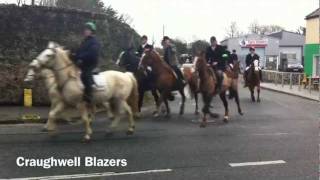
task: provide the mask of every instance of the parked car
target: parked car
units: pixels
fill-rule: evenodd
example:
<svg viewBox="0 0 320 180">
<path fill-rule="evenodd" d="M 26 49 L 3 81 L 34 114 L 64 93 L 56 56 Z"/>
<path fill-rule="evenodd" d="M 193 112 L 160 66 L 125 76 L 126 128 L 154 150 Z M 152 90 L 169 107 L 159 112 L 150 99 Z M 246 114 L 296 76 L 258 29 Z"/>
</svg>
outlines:
<svg viewBox="0 0 320 180">
<path fill-rule="evenodd" d="M 287 68 L 286 71 L 291 72 L 303 72 L 304 68 L 302 64 L 296 60 L 288 60 Z"/>
</svg>

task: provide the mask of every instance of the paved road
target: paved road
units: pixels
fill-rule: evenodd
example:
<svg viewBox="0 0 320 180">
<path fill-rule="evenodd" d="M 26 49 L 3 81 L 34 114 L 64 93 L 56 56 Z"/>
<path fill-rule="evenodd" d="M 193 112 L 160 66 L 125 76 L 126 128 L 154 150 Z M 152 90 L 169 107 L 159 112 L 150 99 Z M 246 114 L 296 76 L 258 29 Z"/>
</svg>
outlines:
<svg viewBox="0 0 320 180">
<path fill-rule="evenodd" d="M 51 138 L 45 133 L 40 133 L 41 125 L 9 125 L 0 127 L 0 178 L 15 178 L 83 174 L 110 172 L 116 172 L 120 174 L 99 174 L 95 179 L 112 179 L 116 180 L 131 179 L 145 179 L 162 180 L 176 179 L 191 180 L 198 179 L 211 180 L 215 179 L 220 180 L 305 180 L 318 178 L 318 125 L 317 118 L 319 110 L 316 102 L 268 91 L 262 91 L 262 103 L 254 104 L 249 101 L 249 91 L 241 89 L 241 101 L 245 116 L 238 116 L 233 101 L 231 107 L 231 120 L 230 124 L 223 124 L 219 118 L 216 123 L 211 123 L 206 129 L 201 129 L 196 121 L 199 118 L 193 115 L 193 105 L 189 99 L 186 113 L 182 118 L 174 114 L 170 120 L 159 118 L 154 119 L 149 114 L 137 124 L 137 130 L 135 136 L 127 137 L 123 132 L 119 132 L 112 137 L 104 138 L 104 123 L 100 115 L 98 121 L 94 123 L 94 131 L 93 142 L 89 144 L 82 144 L 80 140 L 82 136 L 82 125 L 61 125 L 59 136 Z M 56 158 L 67 158 L 93 156 L 100 158 L 126 158 L 128 165 L 124 167 L 56 167 L 49 169 L 37 168 L 17 167 L 16 159 L 19 155 L 28 158 L 48 158 L 52 156 Z M 229 163 L 259 162 L 270 161 L 283 162 L 278 164 L 231 167 Z M 213 105 L 217 113 L 223 114 L 222 103 L 216 98 Z M 177 109 L 173 108 L 173 112 L 177 114 Z M 71 176 L 63 176 L 67 179 Z M 147 170 L 158 170 L 152 172 Z M 171 107 L 175 107 L 172 103 Z"/>
</svg>

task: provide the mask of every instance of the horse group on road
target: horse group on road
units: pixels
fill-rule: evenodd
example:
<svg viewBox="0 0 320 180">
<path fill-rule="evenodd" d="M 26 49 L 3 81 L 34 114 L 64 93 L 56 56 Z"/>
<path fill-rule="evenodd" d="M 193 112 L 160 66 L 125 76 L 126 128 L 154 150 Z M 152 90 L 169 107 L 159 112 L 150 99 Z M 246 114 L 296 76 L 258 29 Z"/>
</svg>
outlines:
<svg viewBox="0 0 320 180">
<path fill-rule="evenodd" d="M 47 48 L 43 51 L 30 63 L 27 75 L 24 81 L 32 81 L 36 75 L 40 73 L 44 80 L 48 90 L 49 97 L 51 101 L 51 106 L 47 122 L 44 128 L 47 132 L 56 130 L 56 119 L 68 108 L 77 109 L 85 126 L 85 134 L 83 139 L 86 142 L 90 141 L 92 132 L 91 123 L 95 117 L 96 108 L 101 107 L 105 109 L 113 119 L 111 124 L 106 131 L 110 134 L 119 125 L 121 111 L 124 110 L 128 116 L 128 124 L 127 135 L 133 134 L 135 129 L 135 118 L 140 116 L 141 109 L 143 102 L 143 98 L 146 91 L 151 91 L 155 101 L 156 107 L 155 116 L 160 116 L 161 106 L 164 102 L 165 108 L 165 116 L 169 117 L 171 113 L 169 102 L 175 100 L 173 91 L 178 91 L 181 97 L 180 109 L 179 114 L 183 116 L 186 100 L 185 89 L 189 89 L 191 96 L 195 98 L 196 104 L 195 114 L 199 114 L 198 105 L 198 94 L 202 95 L 203 102 L 201 127 L 206 127 L 208 116 L 216 115 L 210 111 L 211 107 L 211 102 L 214 96 L 218 94 L 222 101 L 225 109 L 223 120 L 225 122 L 229 122 L 229 113 L 227 97 L 228 90 L 230 99 L 234 98 L 240 115 L 244 115 L 243 114 L 240 104 L 238 89 L 239 69 L 239 62 L 236 62 L 233 66 L 229 66 L 223 74 L 222 88 L 217 89 L 217 78 L 212 68 L 206 64 L 205 53 L 199 53 L 196 57 L 193 64 L 189 65 L 183 65 L 181 69 L 186 80 L 186 84 L 179 82 L 176 74 L 172 69 L 162 58 L 159 53 L 152 49 L 146 50 L 140 59 L 128 50 L 121 53 L 117 62 L 118 65 L 124 68 L 129 72 L 111 71 L 104 71 L 95 76 L 95 82 L 99 81 L 99 88 L 94 90 L 94 99 L 93 104 L 89 105 L 81 98 L 83 95 L 83 86 L 80 79 L 80 69 L 69 59 L 69 52 L 56 43 L 50 42 Z M 255 100 L 253 93 L 255 87 L 258 87 L 258 96 L 257 101 L 260 102 L 260 85 L 259 75 L 256 71 L 255 63 L 253 63 L 249 71 L 248 81 L 253 101 Z"/>
</svg>

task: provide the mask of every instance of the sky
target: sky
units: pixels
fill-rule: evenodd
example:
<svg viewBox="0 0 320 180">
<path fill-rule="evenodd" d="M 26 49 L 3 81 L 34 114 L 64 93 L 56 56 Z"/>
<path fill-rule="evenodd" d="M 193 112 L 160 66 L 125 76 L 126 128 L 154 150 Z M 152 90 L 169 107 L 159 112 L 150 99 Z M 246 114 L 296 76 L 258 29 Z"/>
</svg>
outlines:
<svg viewBox="0 0 320 180">
<path fill-rule="evenodd" d="M 200 39 L 207 40 L 212 36 L 216 36 L 219 42 L 226 37 L 226 28 L 235 20 L 239 29 L 244 32 L 248 32 L 248 27 L 254 20 L 261 24 L 266 25 L 273 24 L 282 26 L 287 30 L 295 31 L 300 26 L 305 26 L 304 17 L 319 7 L 319 0 L 103 0 L 106 6 L 110 5 L 121 14 L 129 15 L 132 19 L 131 26 L 141 35 L 146 34 L 149 38 L 151 42 L 153 38 L 158 46 L 162 37 L 163 26 L 164 24 L 165 34 L 172 38 L 177 38 L 189 42 Z M 16 2 L 16 0 L 0 0 L 0 2 Z"/>
<path fill-rule="evenodd" d="M 305 26 L 304 17 L 319 7 L 319 0 L 104 0 L 105 4 L 110 5 L 121 13 L 127 14 L 133 19 L 132 26 L 136 29 L 139 34 L 144 34 L 148 35 L 150 40 L 154 37 L 157 45 L 162 37 L 162 27 L 165 26 L 165 34 L 172 38 L 179 38 L 189 42 L 198 39 L 208 40 L 213 35 L 217 37 L 220 42 L 225 38 L 227 27 L 235 20 L 240 30 L 246 32 L 248 31 L 248 27 L 254 20 L 261 24 L 274 24 L 279 25 L 288 30 L 295 30 L 300 26 Z"/>
</svg>

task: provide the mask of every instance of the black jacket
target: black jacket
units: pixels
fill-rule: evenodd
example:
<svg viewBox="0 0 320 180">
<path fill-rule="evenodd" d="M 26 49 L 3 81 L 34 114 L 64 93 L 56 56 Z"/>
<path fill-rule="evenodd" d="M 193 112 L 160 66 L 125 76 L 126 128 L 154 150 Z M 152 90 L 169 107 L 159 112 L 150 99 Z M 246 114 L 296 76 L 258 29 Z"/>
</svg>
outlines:
<svg viewBox="0 0 320 180">
<path fill-rule="evenodd" d="M 238 57 L 237 54 L 233 53 L 232 53 L 230 57 L 232 61 L 238 61 Z"/>
<path fill-rule="evenodd" d="M 149 44 L 147 44 L 143 47 L 144 46 L 140 45 L 137 50 L 137 56 L 142 57 L 143 54 L 145 49 L 147 48 L 152 49 L 153 49 L 153 46 Z"/>
<path fill-rule="evenodd" d="M 254 60 L 260 60 L 260 59 L 259 55 L 255 54 L 253 56 L 249 53 L 246 57 L 246 65 L 247 67 L 251 65 L 252 64 Z"/>
<path fill-rule="evenodd" d="M 81 43 L 80 48 L 76 51 L 75 60 L 77 62 L 81 61 L 81 66 L 79 67 L 92 66 L 96 66 L 98 63 L 98 59 L 100 48 L 100 44 L 94 36 L 89 36 Z"/>
<path fill-rule="evenodd" d="M 229 63 L 230 61 L 230 52 L 226 50 L 226 48 L 222 46 L 218 45 L 217 46 L 214 51 L 211 46 L 207 48 L 206 53 L 206 55 L 207 63 L 213 65 L 214 62 L 217 62 L 216 68 L 224 71 L 226 67 L 226 63 Z M 228 55 L 226 56 L 228 57 L 223 57 L 224 54 Z"/>
</svg>

